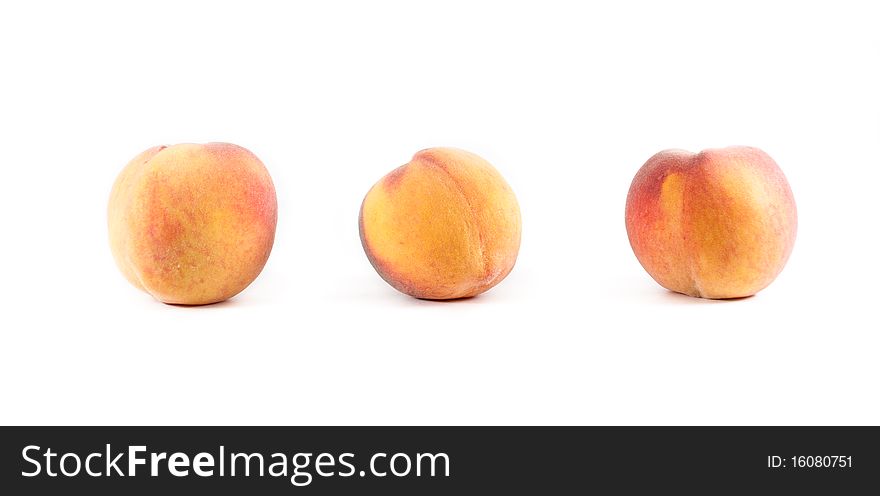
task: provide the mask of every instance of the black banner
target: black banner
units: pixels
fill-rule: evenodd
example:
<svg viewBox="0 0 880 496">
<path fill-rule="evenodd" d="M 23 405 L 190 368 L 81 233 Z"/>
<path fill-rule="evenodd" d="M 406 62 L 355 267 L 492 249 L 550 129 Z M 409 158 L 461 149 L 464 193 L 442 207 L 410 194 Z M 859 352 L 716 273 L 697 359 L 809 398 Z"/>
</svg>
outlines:
<svg viewBox="0 0 880 496">
<path fill-rule="evenodd" d="M 784 494 L 865 494 L 880 487 L 880 428 L 868 427 L 5 427 L 0 428 L 2 443 L 0 493 L 7 494 L 242 494 L 561 494 L 657 492 L 663 494 L 725 494 L 736 490 L 760 495 L 775 491 Z"/>
</svg>

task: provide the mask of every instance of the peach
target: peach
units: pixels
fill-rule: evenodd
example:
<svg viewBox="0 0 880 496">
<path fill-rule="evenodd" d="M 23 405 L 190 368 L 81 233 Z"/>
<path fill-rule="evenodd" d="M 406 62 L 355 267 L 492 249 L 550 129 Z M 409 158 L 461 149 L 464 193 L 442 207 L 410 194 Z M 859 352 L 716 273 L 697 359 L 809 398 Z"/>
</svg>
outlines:
<svg viewBox="0 0 880 496">
<path fill-rule="evenodd" d="M 797 217 L 795 202 L 787 180 L 772 158 L 759 149 L 747 147 L 730 147 L 721 149 L 711 149 L 695 154 L 680 150 L 667 150 L 654 155 L 640 169 L 630 187 L 626 204 L 626 227 L 632 249 L 644 269 L 662 286 L 672 291 L 698 297 L 720 299 L 751 296 L 769 285 L 782 270 L 792 250 L 796 235 Z"/>
<path fill-rule="evenodd" d="M 274 186 L 266 168 L 256 156 L 244 148 L 229 143 L 208 143 L 153 147 L 136 156 L 121 172 L 112 189 L 108 210 L 109 237 L 114 258 L 121 271 L 132 284 L 165 303 L 191 305 L 209 304 L 225 300 L 239 293 L 257 277 L 268 259 L 273 244 L 277 218 L 277 207 Z"/>
<path fill-rule="evenodd" d="M 507 276 L 514 266 L 520 245 L 521 221 L 519 206 L 512 190 L 493 166 L 479 156 L 462 150 L 447 148 L 431 148 L 416 153 L 410 162 L 390 172 L 370 189 L 362 203 L 359 219 L 359 230 L 363 247 L 369 260 L 381 277 L 397 290 L 417 298 L 442 300 L 471 297 L 487 291 Z"/>
</svg>

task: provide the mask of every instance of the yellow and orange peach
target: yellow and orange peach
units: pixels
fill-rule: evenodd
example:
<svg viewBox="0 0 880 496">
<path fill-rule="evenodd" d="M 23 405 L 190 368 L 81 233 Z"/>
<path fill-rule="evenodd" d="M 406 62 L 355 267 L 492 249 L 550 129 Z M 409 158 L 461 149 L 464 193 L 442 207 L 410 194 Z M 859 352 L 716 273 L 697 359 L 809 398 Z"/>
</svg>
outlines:
<svg viewBox="0 0 880 496">
<path fill-rule="evenodd" d="M 695 154 L 680 150 L 663 151 L 650 158 L 637 173 L 630 188 L 626 204 L 626 227 L 631 245 L 641 265 L 661 286 L 676 292 L 698 297 L 720 299 L 751 296 L 769 285 L 782 270 L 792 250 L 796 238 L 797 218 L 795 202 L 787 180 L 772 158 L 759 149 L 747 147 L 730 147 L 721 149 L 711 149 Z"/>
<path fill-rule="evenodd" d="M 417 298 L 442 300 L 470 297 L 487 291 L 507 276 L 514 266 L 520 245 L 521 221 L 519 206 L 512 190 L 495 168 L 479 156 L 462 150 L 449 148 L 431 148 L 416 153 L 410 162 L 390 172 L 370 189 L 363 201 L 359 218 L 360 237 L 368 258 L 381 277 L 397 290 Z"/>
<path fill-rule="evenodd" d="M 208 143 L 153 147 L 136 156 L 121 172 L 112 189 L 108 210 L 108 223 L 111 248 L 118 267 L 132 284 L 165 303 L 191 305 L 210 304 L 228 299 L 239 293 L 257 277 L 267 261 L 273 244 L 277 218 L 277 206 L 274 186 L 266 168 L 256 156 L 244 148 L 229 143 Z"/>
</svg>

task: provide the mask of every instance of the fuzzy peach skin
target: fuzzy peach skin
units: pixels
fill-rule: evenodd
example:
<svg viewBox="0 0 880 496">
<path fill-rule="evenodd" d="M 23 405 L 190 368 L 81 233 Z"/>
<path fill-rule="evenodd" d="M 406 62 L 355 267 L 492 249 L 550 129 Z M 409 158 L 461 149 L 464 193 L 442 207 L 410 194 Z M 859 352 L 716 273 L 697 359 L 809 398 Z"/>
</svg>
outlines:
<svg viewBox="0 0 880 496">
<path fill-rule="evenodd" d="M 772 158 L 757 148 L 729 147 L 721 149 L 709 149 L 696 154 L 680 150 L 668 150 L 656 154 L 645 163 L 633 180 L 626 202 L 626 227 L 632 249 L 643 267 L 662 286 L 673 291 L 697 297 L 720 299 L 751 296 L 769 285 L 782 270 L 792 250 L 796 238 L 797 218 L 795 202 L 787 180 Z"/>
<path fill-rule="evenodd" d="M 152 147 L 134 158 L 119 175 L 112 189 L 108 210 L 110 245 L 117 264 L 130 283 L 165 303 L 191 305 L 210 304 L 228 299 L 239 293 L 257 277 L 268 259 L 273 244 L 277 218 L 277 206 L 274 186 L 266 168 L 256 156 L 244 148 L 229 143 L 207 143 Z"/>
<path fill-rule="evenodd" d="M 520 245 L 521 221 L 519 206 L 512 190 L 493 166 L 475 154 L 453 148 L 431 148 L 416 153 L 410 162 L 390 172 L 371 188 L 362 203 L 359 219 L 359 227 L 362 244 L 369 260 L 382 278 L 399 291 L 417 298 L 442 300 L 475 296 L 493 287 L 508 275 L 514 266 Z"/>
</svg>

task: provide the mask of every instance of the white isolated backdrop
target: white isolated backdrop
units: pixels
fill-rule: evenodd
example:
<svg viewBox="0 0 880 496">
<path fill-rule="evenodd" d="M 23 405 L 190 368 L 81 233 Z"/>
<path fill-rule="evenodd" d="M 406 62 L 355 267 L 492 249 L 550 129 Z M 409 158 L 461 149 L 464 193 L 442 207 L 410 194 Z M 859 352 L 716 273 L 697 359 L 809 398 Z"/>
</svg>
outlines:
<svg viewBox="0 0 880 496">
<path fill-rule="evenodd" d="M 0 7 L 0 207 L 3 228 L 0 351 L 1 424 L 877 424 L 880 419 L 877 305 L 878 147 L 880 136 L 880 36 L 871 2 L 498 2 L 445 0 L 434 2 L 9 2 Z M 107 243 L 106 204 L 112 182 L 127 160 L 151 145 L 226 140 L 249 148 L 265 162 L 276 183 L 280 212 L 275 248 L 263 274 L 244 292 L 227 303 L 198 308 L 165 306 L 129 286 L 115 268 Z M 800 229 L 793 255 L 777 282 L 753 298 L 718 303 L 675 295 L 657 286 L 631 254 L 623 223 L 624 200 L 633 174 L 653 153 L 666 148 L 699 149 L 735 144 L 758 146 L 773 156 L 787 174 L 799 206 Z M 474 151 L 492 162 L 516 190 L 523 214 L 523 242 L 517 266 L 506 280 L 482 297 L 449 303 L 418 301 L 397 293 L 377 276 L 361 250 L 356 223 L 361 198 L 375 181 L 424 147 L 454 146 Z"/>
</svg>

